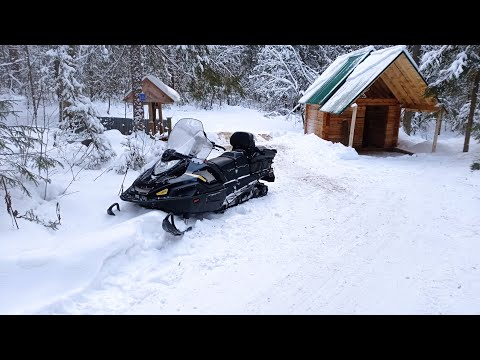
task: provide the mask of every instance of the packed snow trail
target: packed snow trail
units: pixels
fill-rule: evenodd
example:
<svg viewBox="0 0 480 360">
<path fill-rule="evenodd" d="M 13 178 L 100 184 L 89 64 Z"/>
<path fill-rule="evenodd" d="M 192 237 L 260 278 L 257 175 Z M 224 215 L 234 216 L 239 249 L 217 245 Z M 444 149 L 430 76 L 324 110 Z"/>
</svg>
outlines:
<svg viewBox="0 0 480 360">
<path fill-rule="evenodd" d="M 470 158 L 463 155 L 424 154 L 383 157 L 357 156 L 342 145 L 324 142 L 313 135 L 289 135 L 274 138 L 264 144 L 279 150 L 274 163 L 276 181 L 270 185 L 267 197 L 250 200 L 219 215 L 213 214 L 195 222 L 193 230 L 178 238 L 162 232 L 161 221 L 166 213 L 151 211 L 113 227 L 113 233 L 128 227 L 127 241 L 104 259 L 93 280 L 49 305 L 38 309 L 36 313 L 73 314 L 361 314 L 403 314 L 480 313 L 480 261 L 476 255 L 480 249 L 480 226 L 476 217 L 480 208 L 480 176 L 468 169 Z"/>
</svg>

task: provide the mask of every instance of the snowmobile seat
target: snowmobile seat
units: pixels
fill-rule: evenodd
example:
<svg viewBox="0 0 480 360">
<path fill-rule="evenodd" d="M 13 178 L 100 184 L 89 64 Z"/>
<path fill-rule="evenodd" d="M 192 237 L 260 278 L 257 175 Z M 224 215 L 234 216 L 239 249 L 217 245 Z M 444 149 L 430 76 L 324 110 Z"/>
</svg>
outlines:
<svg viewBox="0 0 480 360">
<path fill-rule="evenodd" d="M 235 159 L 225 156 L 221 156 L 208 160 L 208 162 L 212 164 L 218 168 L 225 176 L 227 180 L 227 181 L 231 180 L 236 177 L 235 176 Z"/>
<path fill-rule="evenodd" d="M 220 156 L 225 157 L 235 160 L 235 171 L 236 177 L 239 177 L 244 176 L 249 174 L 249 162 L 247 157 L 245 153 L 245 151 L 241 150 L 240 151 L 236 150 L 237 151 L 231 151 L 225 152 Z"/>
<path fill-rule="evenodd" d="M 235 161 L 234 159 L 229 157 L 223 156 L 218 156 L 218 157 L 210 159 L 209 161 L 210 163 L 214 163 L 218 168 L 223 169 L 229 169 L 230 167 L 234 167 Z"/>
<path fill-rule="evenodd" d="M 230 142 L 232 146 L 232 150 L 235 151 L 243 150 L 247 156 L 251 156 L 255 151 L 255 143 L 253 134 L 246 132 L 236 132 L 231 135 Z"/>
</svg>

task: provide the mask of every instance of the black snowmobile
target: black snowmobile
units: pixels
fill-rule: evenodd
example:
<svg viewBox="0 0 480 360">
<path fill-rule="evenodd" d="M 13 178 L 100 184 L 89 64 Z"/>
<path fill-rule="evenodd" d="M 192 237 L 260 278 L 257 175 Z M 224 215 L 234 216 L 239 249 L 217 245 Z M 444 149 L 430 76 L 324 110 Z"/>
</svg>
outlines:
<svg viewBox="0 0 480 360">
<path fill-rule="evenodd" d="M 235 132 L 229 140 L 233 150 L 229 151 L 208 139 L 200 121 L 192 118 L 183 118 L 176 123 L 169 136 L 167 148 L 158 162 L 139 176 L 128 189 L 119 196 L 124 201 L 133 202 L 145 207 L 162 210 L 168 213 L 162 224 L 164 230 L 175 235 L 181 235 L 192 228 L 181 231 L 175 226 L 173 215 L 180 215 L 187 220 L 191 215 L 209 212 L 219 212 L 255 197 L 265 196 L 269 188 L 259 180 L 273 182 L 275 178 L 272 165 L 277 150 L 255 145 L 253 134 L 246 132 Z M 225 151 L 219 157 L 206 160 L 213 148 L 219 148 Z M 115 205 L 119 211 L 118 202 L 108 207 L 107 214 L 114 215 L 112 209 Z"/>
</svg>

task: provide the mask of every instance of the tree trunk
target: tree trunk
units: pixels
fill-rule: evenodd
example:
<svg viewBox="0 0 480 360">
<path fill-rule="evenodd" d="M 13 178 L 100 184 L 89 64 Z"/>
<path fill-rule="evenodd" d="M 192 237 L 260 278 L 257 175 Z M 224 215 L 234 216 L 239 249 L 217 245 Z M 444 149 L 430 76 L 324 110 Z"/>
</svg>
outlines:
<svg viewBox="0 0 480 360">
<path fill-rule="evenodd" d="M 33 118 L 35 126 L 37 126 L 37 115 L 38 103 L 36 97 L 34 84 L 32 72 L 32 64 L 31 66 L 29 47 L 27 44 L 24 48 L 26 56 L 28 73 L 28 79 L 30 87 L 33 109 Z"/>
<path fill-rule="evenodd" d="M 76 62 L 77 62 L 76 56 L 78 51 L 79 45 L 68 45 L 67 53 L 72 59 L 73 64 L 72 65 L 76 70 L 77 68 Z M 66 111 L 64 110 L 73 104 L 71 102 L 66 100 L 67 99 L 63 99 L 63 102 L 62 107 L 64 112 Z M 65 113 L 63 116 L 64 120 L 65 118 Z M 78 70 L 74 71 L 77 72 Z"/>
<path fill-rule="evenodd" d="M 61 81 L 59 81 L 60 75 L 60 61 L 58 57 L 53 61 L 54 75 L 55 81 L 57 82 L 58 86 L 56 90 L 56 93 L 58 101 L 58 116 L 59 116 L 58 121 L 60 124 L 63 120 L 63 115 L 62 102 L 63 94 L 62 96 L 63 90 L 63 85 Z M 57 47 L 56 51 L 58 52 L 59 50 Z"/>
<path fill-rule="evenodd" d="M 408 136 L 409 134 L 410 136 L 412 129 L 412 119 L 414 112 L 409 111 L 405 111 L 404 116 L 402 122 L 404 130 Z M 412 48 L 412 52 L 411 54 L 414 61 L 418 64 L 419 60 L 420 54 L 421 45 L 413 45 Z"/>
<path fill-rule="evenodd" d="M 60 124 L 63 120 L 63 101 L 61 100 L 58 102 L 59 106 L 58 112 L 59 114 L 59 122 Z"/>
<path fill-rule="evenodd" d="M 469 152 L 469 144 L 471 133 L 476 106 L 478 90 L 480 81 L 480 69 L 477 69 L 473 82 L 471 97 L 470 109 L 467 123 L 466 127 L 464 147 L 463 148 L 463 152 Z"/>
<path fill-rule="evenodd" d="M 402 123 L 403 124 L 403 128 L 406 134 L 409 135 L 411 134 L 412 128 L 412 119 L 414 112 L 409 111 L 405 111 Z"/>
<path fill-rule="evenodd" d="M 140 95 L 142 92 L 142 88 L 143 68 L 141 60 L 141 45 L 130 45 L 130 65 L 132 84 L 133 106 L 133 131 L 144 131 L 144 110 L 142 101 L 140 99 Z"/>
<path fill-rule="evenodd" d="M 9 57 L 9 59 L 11 63 L 9 75 L 10 75 L 10 90 L 14 90 L 14 79 L 16 79 L 17 75 L 18 74 L 20 70 L 19 57 L 19 53 L 18 49 L 16 45 L 13 45 L 8 47 Z M 19 88 L 20 92 L 22 91 L 22 88 Z"/>
<path fill-rule="evenodd" d="M 9 55 L 12 66 L 11 64 L 12 72 L 17 73 L 20 71 L 19 57 L 19 53 L 18 48 L 16 45 L 13 45 L 8 47 Z"/>
</svg>

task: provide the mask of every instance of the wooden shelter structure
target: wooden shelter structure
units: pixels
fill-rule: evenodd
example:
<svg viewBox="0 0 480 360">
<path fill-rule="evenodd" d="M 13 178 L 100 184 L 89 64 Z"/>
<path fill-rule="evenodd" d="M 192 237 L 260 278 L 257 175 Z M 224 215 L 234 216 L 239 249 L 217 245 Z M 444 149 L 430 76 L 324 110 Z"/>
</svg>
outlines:
<svg viewBox="0 0 480 360">
<path fill-rule="evenodd" d="M 154 134 L 158 132 L 163 133 L 165 130 L 163 125 L 162 104 L 169 104 L 180 101 L 180 95 L 173 89 L 165 84 L 156 77 L 152 75 L 147 75 L 142 80 L 142 98 L 141 98 L 143 105 L 148 104 L 149 119 L 148 126 L 145 130 Z M 122 101 L 133 103 L 133 94 L 131 90 L 126 95 Z M 157 116 L 157 109 L 158 111 L 158 119 Z"/>
<path fill-rule="evenodd" d="M 372 45 L 337 58 L 306 91 L 299 102 L 305 104 L 305 116 L 304 133 L 313 133 L 326 140 L 337 142 L 359 149 L 395 149 L 398 143 L 401 109 L 422 112 L 438 112 L 437 127 L 440 125 L 441 105 L 435 97 L 425 95 L 427 83 L 420 73 L 418 67 L 409 54 L 405 46 L 396 46 L 376 51 Z M 438 130 L 436 130 L 433 152 L 436 145 Z"/>
</svg>

